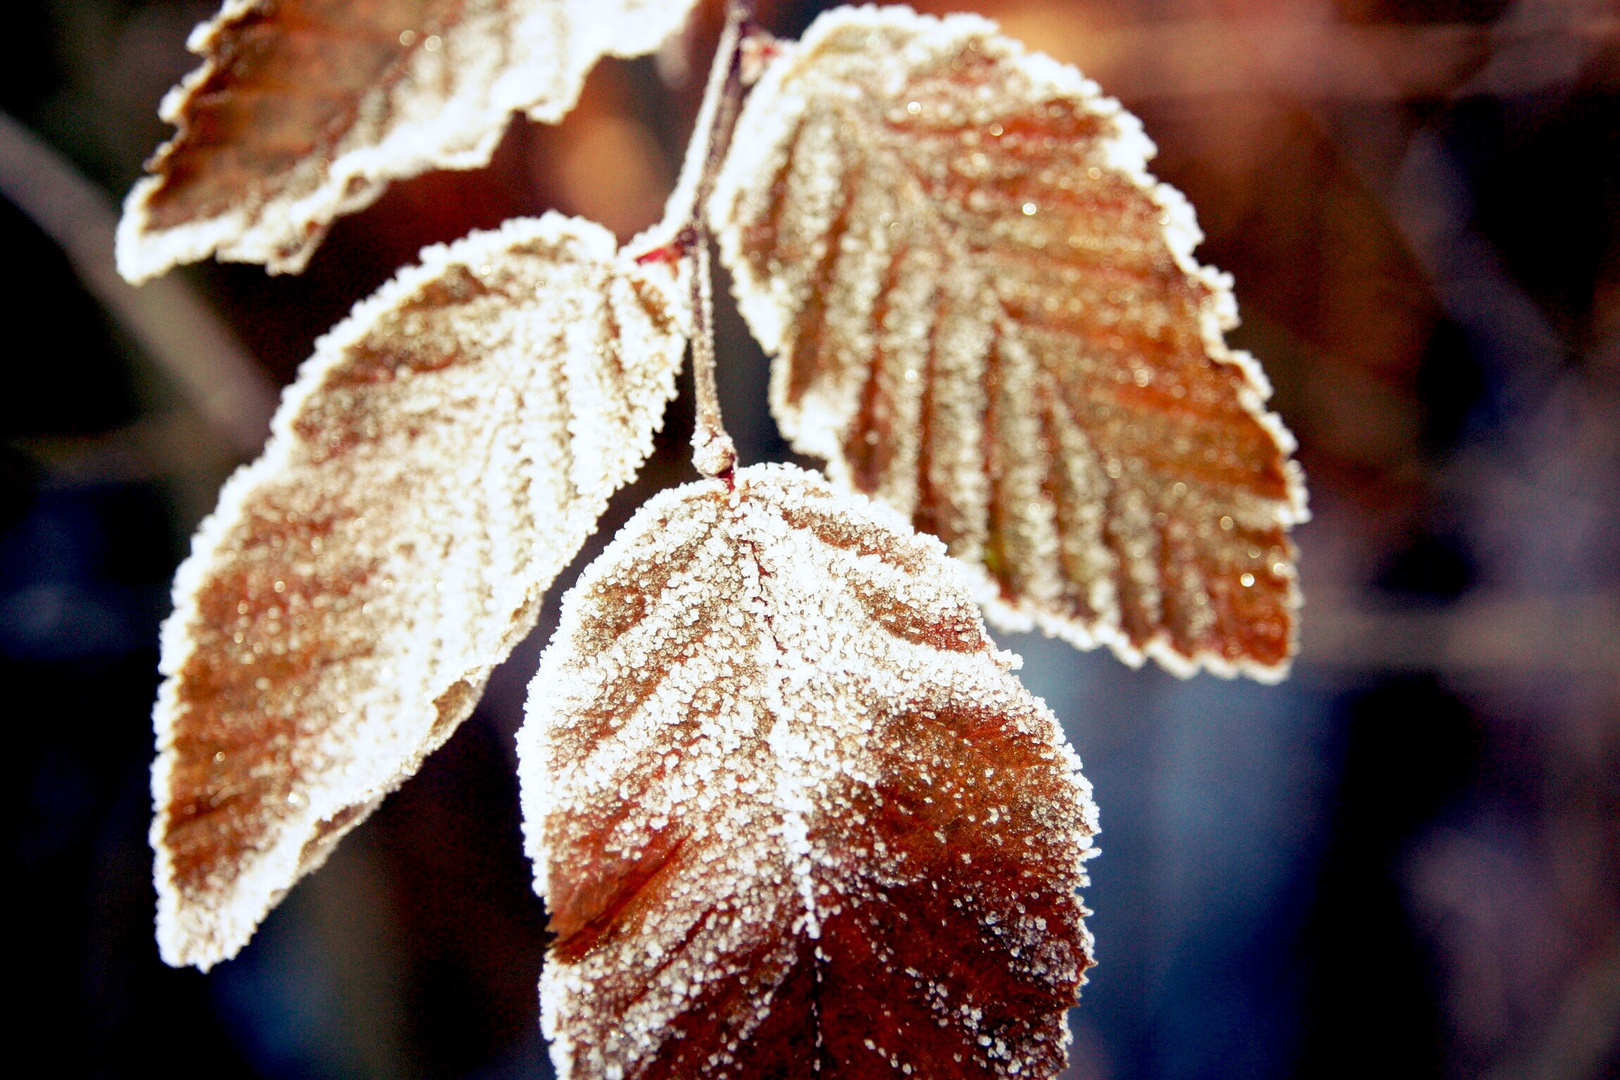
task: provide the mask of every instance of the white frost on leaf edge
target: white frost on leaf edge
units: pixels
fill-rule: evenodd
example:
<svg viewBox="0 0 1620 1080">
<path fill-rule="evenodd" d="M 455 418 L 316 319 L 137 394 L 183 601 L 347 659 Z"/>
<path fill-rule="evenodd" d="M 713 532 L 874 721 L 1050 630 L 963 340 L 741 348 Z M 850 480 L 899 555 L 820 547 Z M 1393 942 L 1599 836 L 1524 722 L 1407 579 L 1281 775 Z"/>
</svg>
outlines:
<svg viewBox="0 0 1620 1080">
<path fill-rule="evenodd" d="M 682 618 L 681 603 L 704 604 L 707 574 L 701 564 L 725 551 L 753 550 L 756 573 L 743 566 L 738 588 L 750 598 L 731 607 L 730 627 L 740 629 L 762 619 L 765 629 L 755 645 L 732 654 L 745 665 L 754 659 L 766 673 L 755 707 L 708 718 L 704 729 L 681 754 L 705 761 L 685 783 L 671 783 L 686 795 L 737 790 L 708 772 L 708 758 L 718 746 L 728 755 L 747 754 L 749 742 L 765 743 L 781 770 L 774 779 L 747 772 L 783 819 L 759 840 L 775 853 L 749 848 L 744 864 L 770 863 L 758 887 L 779 886 L 783 870 L 804 909 L 793 919 L 790 936 L 818 939 L 820 906 L 841 901 L 812 888 L 812 872 L 859 879 L 861 874 L 826 863 L 828 853 L 809 844 L 811 817 L 830 812 L 805 797 L 833 775 L 870 781 L 863 735 L 843 730 L 850 718 L 814 712 L 822 682 L 862 684 L 847 656 L 816 658 L 797 649 L 809 642 L 828 648 L 842 636 L 835 630 L 806 631 L 827 616 L 808 598 L 825 588 L 818 580 L 782 586 L 783 577 L 818 568 L 795 553 L 821 543 L 785 520 L 783 510 L 812 504 L 819 512 L 842 517 L 852 530 L 878 527 L 889 531 L 897 546 L 927 557 L 929 575 L 918 577 L 915 569 L 868 568 L 864 584 L 911 582 L 904 590 L 918 613 L 974 612 L 979 649 L 956 655 L 919 643 L 898 643 L 874 625 L 878 653 L 896 661 L 896 668 L 869 671 L 872 684 L 886 688 L 881 700 L 910 701 L 920 674 L 941 694 L 989 692 L 985 667 L 994 671 L 1032 706 L 1028 734 L 1040 729 L 1057 759 L 1053 782 L 1066 785 L 1078 817 L 1066 822 L 1074 863 L 1062 870 L 1080 888 L 1090 883 L 1083 864 L 1096 855 L 1097 811 L 1080 762 L 1055 715 L 1011 674 L 1023 664 L 1016 654 L 998 649 L 985 632 L 972 603 L 968 580 L 937 538 L 917 531 L 894 508 L 856 492 L 834 491 L 820 475 L 791 465 L 769 464 L 737 470 L 732 484 L 710 478 L 663 491 L 643 505 L 563 599 L 559 626 L 532 682 L 518 744 L 525 847 L 533 866 L 535 891 L 544 899 L 550 895 L 548 817 L 563 808 L 576 819 L 584 812 L 572 802 L 581 794 L 569 785 L 615 785 L 617 768 L 632 763 L 636 746 L 609 747 L 606 739 L 590 743 L 589 760 L 558 768 L 549 740 L 574 726 L 571 711 L 591 701 L 603 671 L 660 671 L 660 690 L 614 722 L 612 740 L 644 741 L 678 718 L 667 715 L 671 696 L 694 692 L 712 663 L 730 673 L 728 660 L 699 652 L 670 667 L 624 666 L 634 653 L 620 654 L 630 638 L 659 643 L 670 628 L 698 617 L 694 607 Z M 591 1011 L 593 978 L 619 953 L 632 980 L 643 959 L 655 982 L 638 995 L 630 1013 L 614 1021 L 627 1029 L 626 1040 L 644 1053 L 706 979 L 661 937 L 644 943 L 607 936 L 580 960 L 548 963 L 542 978 L 542 1022 L 558 1077 L 620 1075 L 616 1052 L 578 1039 L 579 1010 Z M 622 584 L 636 548 L 656 535 L 668 546 L 689 544 L 699 514 L 714 514 L 706 540 L 649 604 L 637 624 L 597 652 L 597 643 L 580 652 L 599 602 L 591 595 L 603 586 Z M 741 751 L 727 721 L 764 725 L 760 709 L 770 718 L 769 733 L 744 738 Z M 701 824 L 695 837 L 731 852 L 747 846 L 744 837 L 716 838 Z M 807 742 L 852 736 L 859 742 L 845 747 L 846 757 L 828 759 L 826 747 Z M 682 900 L 702 905 L 703 887 L 696 881 L 673 887 Z M 767 598 L 780 593 L 807 598 L 804 608 L 774 606 Z M 1090 930 L 1081 924 L 1079 944 L 1088 958 L 1094 945 Z M 642 814 L 679 814 L 677 806 L 641 807 Z M 877 560 L 845 553 L 837 562 L 851 566 Z M 722 873 L 704 856 L 700 878 Z M 716 827 L 737 827 L 741 811 L 716 823 Z M 769 991 L 756 1006 L 769 1011 Z M 667 694 L 665 679 L 682 687 Z M 864 850 L 856 853 L 864 864 L 872 854 Z"/>
<path fill-rule="evenodd" d="M 1200 329 L 1207 357 L 1217 363 L 1236 367 L 1244 376 L 1239 403 L 1274 439 L 1286 459 L 1287 496 L 1275 519 L 1287 529 L 1311 519 L 1303 469 L 1292 457 L 1298 443 L 1278 414 L 1265 407 L 1274 392 L 1258 361 L 1248 351 L 1230 349 L 1223 335 L 1240 323 L 1232 275 L 1199 263 L 1193 253 L 1204 237 L 1191 202 L 1177 189 L 1156 179 L 1146 167 L 1157 151 L 1139 119 L 1072 65 L 1029 50 L 1019 41 L 1001 34 L 998 23 L 975 14 L 923 15 L 904 5 L 835 7 L 821 14 L 798 42 L 781 42 L 744 107 L 728 154 L 706 207 L 722 260 L 733 278 L 733 296 L 752 333 L 768 355 L 778 358 L 785 342 L 788 305 L 770 281 L 758 279 L 743 256 L 741 231 L 727 224 L 727 207 L 736 203 L 756 177 L 775 175 L 791 142 L 791 132 L 808 107 L 802 94 L 790 89 L 800 63 L 813 56 L 828 38 L 854 27 L 905 31 L 913 36 L 912 48 L 924 56 L 953 53 L 968 41 L 990 39 L 997 54 L 1017 64 L 1036 86 L 1080 103 L 1094 115 L 1110 122 L 1115 134 L 1105 147 L 1108 162 L 1161 208 L 1162 235 L 1179 269 L 1210 289 L 1200 309 Z M 1236 663 L 1205 650 L 1190 658 L 1175 650 L 1164 630 L 1139 648 L 1119 626 L 1102 621 L 1089 628 L 1022 603 L 1008 604 L 982 565 L 952 558 L 966 569 L 988 621 L 1007 632 L 1041 631 L 1087 651 L 1105 644 L 1123 663 L 1138 668 L 1150 657 L 1176 676 L 1187 678 L 1204 669 L 1224 679 L 1244 675 L 1272 685 L 1288 677 L 1292 658 L 1271 666 L 1244 659 Z M 842 486 L 849 483 L 837 438 L 838 416 L 795 418 L 786 406 L 787 387 L 777 363 L 771 381 L 772 413 L 796 450 L 828 460 L 830 476 Z M 1291 586 L 1292 608 L 1297 612 L 1303 603 L 1296 571 Z M 767 111 L 755 103 L 770 100 L 777 106 Z"/>
<path fill-rule="evenodd" d="M 146 176 L 127 195 L 116 239 L 116 268 L 125 279 L 136 285 L 179 265 L 213 256 L 224 261 L 262 263 L 270 273 L 301 273 L 335 219 L 367 207 L 381 196 L 389 183 L 435 169 L 471 170 L 487 165 L 513 113 L 523 113 L 536 122 L 557 123 L 575 106 L 589 71 L 602 56 L 632 58 L 654 52 L 686 23 L 697 0 L 653 0 L 663 17 L 628 18 L 628 11 L 602 11 L 616 0 L 507 0 L 530 7 L 512 35 L 511 48 L 527 50 L 516 60 L 493 68 L 487 80 L 461 81 L 458 92 L 424 119 L 397 121 L 380 143 L 343 150 L 327 165 L 324 180 L 315 191 L 289 202 L 277 196 L 256 207 L 236 207 L 220 215 L 170 229 L 150 229 L 147 201 L 162 184 L 162 176 Z M 229 22 L 260 5 L 263 0 L 227 0 L 214 18 L 194 28 L 187 40 L 188 50 L 203 55 Z M 178 126 L 185 101 L 217 68 L 211 57 L 166 93 L 159 107 L 160 118 Z M 416 52 L 412 63 L 416 69 L 450 62 L 451 41 L 435 53 Z M 557 41 L 558 3 L 567 9 L 561 19 L 578 37 Z M 539 56 L 538 42 L 560 55 Z"/>
<path fill-rule="evenodd" d="M 512 218 L 496 230 L 474 232 L 456 242 L 425 247 L 417 263 L 401 270 L 316 342 L 314 353 L 300 366 L 297 379 L 284 389 L 263 454 L 253 463 L 239 467 L 223 485 L 217 507 L 198 525 L 189 554 L 177 570 L 171 592 L 174 609 L 161 625 L 159 672 L 164 678 L 152 714 L 157 752 L 150 772 L 154 815 L 149 833 L 157 897 L 156 934 L 163 960 L 172 966 L 194 965 L 201 970 L 235 956 L 290 887 L 322 864 L 343 836 L 366 819 L 383 798 L 416 772 L 423 759 L 451 735 L 457 725 L 447 725 L 435 740 L 425 742 L 415 733 L 434 730 L 437 713 L 433 700 L 422 701 L 419 717 L 396 720 L 390 741 L 369 755 L 371 775 L 305 792 L 298 815 L 282 825 L 270 850 L 253 854 L 231 890 L 238 901 L 224 908 L 186 908 L 174 883 L 173 859 L 162 834 L 168 818 L 178 692 L 175 678 L 196 650 L 188 628 L 197 616 L 199 595 L 251 498 L 286 471 L 301 440 L 292 426 L 309 400 L 324 389 L 325 376 L 347 360 L 346 350 L 364 338 L 384 315 L 456 265 L 478 266 L 523 241 L 575 242 L 603 266 L 622 265 L 615 237 L 599 224 L 550 212 L 541 218 Z M 528 624 L 515 621 L 489 655 L 470 659 L 465 675 L 478 694 L 488 673 L 532 627 L 540 598 L 571 555 L 561 559 L 545 580 L 534 582 L 506 604 L 514 613 L 529 611 Z M 611 492 L 631 480 L 652 451 L 654 433 L 663 425 L 661 407 L 639 440 L 630 446 L 581 448 L 614 451 L 623 460 L 604 477 L 611 486 L 581 510 L 590 520 L 572 545 L 574 553 L 593 530 Z M 689 322 L 680 303 L 670 303 L 681 341 L 658 380 L 662 403 L 672 399 Z M 636 270 L 666 297 L 683 296 L 683 275 L 656 263 Z M 312 852 L 305 847 L 321 822 L 353 807 L 364 807 Z"/>
</svg>

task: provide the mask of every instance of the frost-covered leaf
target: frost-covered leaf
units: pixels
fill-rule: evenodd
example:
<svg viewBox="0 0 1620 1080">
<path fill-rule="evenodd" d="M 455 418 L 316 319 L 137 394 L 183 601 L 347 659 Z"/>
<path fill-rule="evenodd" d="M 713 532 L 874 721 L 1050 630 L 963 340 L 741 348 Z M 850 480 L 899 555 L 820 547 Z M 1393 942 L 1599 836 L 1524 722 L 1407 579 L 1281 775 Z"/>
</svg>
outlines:
<svg viewBox="0 0 1620 1080">
<path fill-rule="evenodd" d="M 450 734 L 475 705 L 489 671 L 533 625 L 544 590 L 592 531 L 609 495 L 631 477 L 649 452 L 685 343 L 670 301 L 681 293 L 667 266 L 638 267 L 615 253 L 615 240 L 600 226 L 550 215 L 424 251 L 422 265 L 405 270 L 324 338 L 283 401 L 264 457 L 229 480 L 175 582 L 176 611 L 164 627 L 162 669 L 166 677 L 154 714 L 160 752 L 153 773 L 159 942 L 166 961 L 205 967 L 237 952 L 270 906 Z"/>
<path fill-rule="evenodd" d="M 651 52 L 682 23 L 695 0 L 226 0 L 218 15 L 194 31 L 187 45 L 206 60 L 164 99 L 160 114 L 180 129 L 147 166 L 152 174 L 130 193 L 118 239 L 119 270 L 135 282 L 211 254 L 233 261 L 263 262 L 274 272 L 300 272 L 336 217 L 371 204 L 389 182 L 436 168 L 472 168 L 486 164 L 512 112 L 523 111 L 538 121 L 556 122 L 573 106 L 589 70 L 602 55 L 635 56 Z"/>
<path fill-rule="evenodd" d="M 825 14 L 797 46 L 784 46 L 748 101 L 710 207 L 744 314 L 765 348 L 776 353 L 772 409 L 797 449 L 828 458 L 833 478 L 889 502 L 979 570 L 988 616 L 1008 629 L 1036 626 L 1086 647 L 1105 642 L 1131 664 L 1150 654 L 1173 670 L 1281 676 L 1294 646 L 1298 591 L 1288 528 L 1306 517 L 1303 486 L 1286 429 L 1263 406 L 1270 389 L 1254 360 L 1225 346 L 1222 333 L 1237 321 L 1228 279 L 1192 260 L 1200 235 L 1186 201 L 1145 172 L 1152 149 L 1137 121 L 1071 68 L 1029 53 L 977 17 L 923 18 L 905 9 L 865 9 Z"/>
<path fill-rule="evenodd" d="M 1096 821 L 1087 786 L 1052 714 L 1011 674 L 1012 658 L 991 646 L 963 577 L 933 538 L 914 534 L 896 514 L 789 466 L 761 466 L 666 493 L 643 507 L 565 600 L 561 626 L 533 684 L 519 745 L 527 841 L 556 936 L 542 979 L 543 1022 L 560 1078 L 962 1076 L 1052 1077 L 1063 1067 L 1065 1019 L 1091 960 L 1077 893 Z"/>
</svg>

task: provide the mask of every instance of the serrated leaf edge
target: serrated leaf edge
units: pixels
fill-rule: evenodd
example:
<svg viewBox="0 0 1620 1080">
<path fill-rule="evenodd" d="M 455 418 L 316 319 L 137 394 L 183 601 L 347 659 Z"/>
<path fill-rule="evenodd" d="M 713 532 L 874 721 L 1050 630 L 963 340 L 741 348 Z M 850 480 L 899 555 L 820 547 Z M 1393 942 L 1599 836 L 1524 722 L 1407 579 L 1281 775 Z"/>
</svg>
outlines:
<svg viewBox="0 0 1620 1080">
<path fill-rule="evenodd" d="M 1210 289 L 1200 306 L 1199 323 L 1206 354 L 1215 363 L 1233 366 L 1243 375 L 1239 404 L 1272 437 L 1284 457 L 1287 494 L 1273 520 L 1285 529 L 1310 520 L 1303 468 L 1291 456 L 1298 443 L 1279 415 L 1265 407 L 1274 390 L 1257 361 L 1247 351 L 1230 349 L 1223 335 L 1240 324 L 1231 274 L 1198 263 L 1192 252 L 1205 239 L 1191 204 L 1179 190 L 1154 178 L 1146 166 L 1157 150 L 1138 119 L 1073 66 L 1027 49 L 1021 42 L 1001 34 L 998 23 L 975 14 L 923 15 L 903 5 L 834 8 L 821 15 L 797 43 L 783 42 L 754 89 L 759 96 L 790 100 L 798 96 L 782 90 L 800 59 L 813 55 L 826 39 L 851 27 L 912 30 L 934 51 L 952 50 L 968 40 L 994 38 L 995 49 L 1053 95 L 1072 99 L 1112 126 L 1113 134 L 1104 145 L 1107 160 L 1160 208 L 1161 233 L 1179 269 Z M 1278 683 L 1290 673 L 1291 658 L 1270 666 L 1245 658 L 1236 662 L 1204 649 L 1189 658 L 1176 650 L 1163 630 L 1141 646 L 1132 643 L 1114 615 L 1089 627 L 1026 602 L 1008 603 L 982 566 L 954 558 L 968 573 L 987 619 L 999 629 L 1015 633 L 1038 629 L 1087 651 L 1104 644 L 1127 665 L 1138 668 L 1150 657 L 1179 677 L 1188 678 L 1202 669 L 1225 679 L 1245 675 L 1263 683 Z M 800 109 L 778 108 L 765 125 L 763 137 L 737 138 L 720 172 L 706 208 L 724 263 L 734 278 L 733 297 L 757 341 L 772 358 L 780 355 L 786 330 L 780 306 L 743 257 L 740 231 L 724 226 L 725 205 L 735 200 L 750 178 L 776 168 L 764 152 L 781 144 Z M 785 364 L 774 364 L 770 392 L 772 414 L 795 449 L 826 459 L 831 478 L 843 488 L 853 487 L 836 439 L 796 423 L 789 405 Z M 1302 595 L 1292 567 L 1287 601 L 1296 653 Z M 746 107 L 739 134 L 750 120 Z"/>
<path fill-rule="evenodd" d="M 116 236 L 116 261 L 119 274 L 135 285 L 177 266 L 214 256 L 223 261 L 262 263 L 271 274 L 302 272 L 335 219 L 365 208 L 380 198 L 390 183 L 436 169 L 470 170 L 488 165 L 513 113 L 521 113 L 538 122 L 557 123 L 576 105 L 590 69 L 604 56 L 632 58 L 652 52 L 689 17 L 695 0 L 690 1 L 674 26 L 654 20 L 616 19 L 610 27 L 594 20 L 582 23 L 592 30 L 590 45 L 569 50 L 567 69 L 555 78 L 537 64 L 509 66 L 489 88 L 486 101 L 449 100 L 430 122 L 397 126 L 382 143 L 343 152 L 330 164 L 318 190 L 290 203 L 270 221 L 244 207 L 176 228 L 150 229 L 149 200 L 162 185 L 164 177 L 154 174 L 138 181 L 126 198 Z M 194 90 L 219 69 L 211 56 L 167 92 L 159 105 L 159 117 L 179 130 L 154 153 L 148 168 L 159 165 L 187 133 L 182 109 Z M 227 0 L 215 17 L 195 27 L 187 39 L 187 49 L 202 56 L 232 21 L 260 6 L 263 0 Z M 545 34 L 550 17 L 537 11 L 515 27 L 514 40 L 525 40 Z M 287 222 L 307 222 L 308 238 L 294 254 L 283 255 Z M 548 101 L 546 92 L 559 82 L 568 92 Z M 567 0 L 570 9 L 588 9 L 593 0 Z M 467 132 L 481 133 L 467 143 Z"/>
<path fill-rule="evenodd" d="M 174 883 L 176 869 L 164 839 L 173 770 L 178 675 L 197 651 L 188 628 L 199 616 L 198 598 L 232 529 L 260 485 L 284 472 L 299 441 L 292 425 L 307 401 L 322 389 L 325 375 L 345 360 L 345 351 L 373 329 L 378 318 L 456 264 L 477 264 L 481 257 L 528 240 L 556 243 L 568 239 L 584 244 L 590 256 L 630 269 L 672 296 L 678 295 L 675 271 L 657 264 L 640 268 L 619 255 L 615 238 L 601 225 L 551 212 L 540 218 L 511 218 L 497 230 L 473 233 L 453 243 L 424 247 L 416 264 L 406 267 L 373 294 L 357 303 L 344 320 L 317 341 L 313 353 L 300 367 L 296 381 L 284 389 L 263 455 L 253 463 L 239 467 L 222 487 L 217 507 L 198 526 L 188 555 L 176 572 L 171 592 L 174 609 L 161 625 L 159 673 L 164 678 L 152 711 L 156 751 L 150 777 L 154 811 L 148 838 L 154 853 L 157 937 L 163 960 L 172 966 L 196 965 L 201 971 L 236 954 L 291 885 L 323 863 L 344 835 L 365 820 L 383 798 L 416 772 L 425 758 L 448 738 L 477 702 L 488 674 L 478 678 L 459 721 L 440 725 L 438 736 L 420 744 L 389 776 L 334 807 L 327 798 L 309 796 L 272 847 L 248 859 L 234 893 L 265 898 L 263 903 L 188 912 Z M 629 482 L 651 451 L 654 431 L 662 425 L 661 419 L 644 436 L 637 465 L 612 477 L 616 487 Z M 363 808 L 323 835 L 313 850 L 306 845 L 324 819 L 353 807 Z M 503 657 L 529 629 L 516 623 L 497 648 Z M 666 403 L 674 396 L 678 364 L 668 371 L 662 395 Z M 530 590 L 526 606 L 536 610 L 550 580 Z M 604 497 L 592 515 L 598 518 L 607 503 Z M 213 928 L 197 934 L 188 924 Z"/>
</svg>

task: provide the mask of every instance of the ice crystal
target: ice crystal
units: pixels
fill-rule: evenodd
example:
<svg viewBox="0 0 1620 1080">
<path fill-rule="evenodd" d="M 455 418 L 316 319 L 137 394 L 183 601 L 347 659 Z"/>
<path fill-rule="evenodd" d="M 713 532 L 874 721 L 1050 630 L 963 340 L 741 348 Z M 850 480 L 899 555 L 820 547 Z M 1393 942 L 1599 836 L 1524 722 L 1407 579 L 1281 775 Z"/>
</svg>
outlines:
<svg viewBox="0 0 1620 1080">
<path fill-rule="evenodd" d="M 561 626 L 533 684 L 519 745 L 527 841 L 557 936 L 542 977 L 543 1021 L 559 1077 L 966 1075 L 1052 1077 L 1063 1067 L 1065 1019 L 1091 959 L 1077 894 L 1096 821 L 1087 786 L 1053 716 L 1013 676 L 1014 659 L 990 643 L 964 578 L 935 538 L 917 535 L 891 511 L 790 466 L 762 466 L 664 493 L 643 507 L 565 600 Z"/>
<path fill-rule="evenodd" d="M 162 668 L 167 677 L 155 713 L 160 753 L 153 775 L 160 945 L 168 962 L 207 966 L 236 953 L 271 905 L 451 733 L 474 705 L 490 670 L 533 625 L 543 591 L 591 532 L 611 493 L 630 478 L 649 452 L 685 343 L 669 301 L 680 285 L 666 265 L 639 267 L 616 254 L 614 238 L 598 225 L 549 215 L 424 251 L 421 265 L 402 272 L 321 341 L 282 404 L 264 457 L 232 478 L 175 580 L 176 611 L 164 628 Z"/>
<path fill-rule="evenodd" d="M 743 311 L 760 342 L 776 354 L 771 405 L 796 448 L 828 459 L 834 479 L 890 503 L 977 569 L 991 620 L 1014 630 L 1034 625 L 1085 647 L 1105 642 L 1131 664 L 1150 654 L 1173 670 L 1280 677 L 1294 648 L 1298 595 L 1289 527 L 1305 518 L 1304 492 L 1289 434 L 1263 404 L 1271 391 L 1255 361 L 1223 343 L 1237 316 L 1228 279 L 1192 260 L 1199 233 L 1186 200 L 1145 172 L 1152 148 L 1136 120 L 1073 69 L 1026 51 L 979 17 L 924 18 L 901 8 L 841 9 L 822 16 L 799 45 L 784 44 L 751 94 L 710 206 Z"/>
</svg>

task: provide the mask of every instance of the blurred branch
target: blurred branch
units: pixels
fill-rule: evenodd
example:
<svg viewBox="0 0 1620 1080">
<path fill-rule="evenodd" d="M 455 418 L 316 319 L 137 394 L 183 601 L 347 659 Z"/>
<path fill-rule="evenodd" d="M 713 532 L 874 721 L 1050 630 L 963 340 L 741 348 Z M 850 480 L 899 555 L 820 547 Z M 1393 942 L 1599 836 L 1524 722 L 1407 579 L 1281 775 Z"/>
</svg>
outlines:
<svg viewBox="0 0 1620 1080">
<path fill-rule="evenodd" d="M 45 470 L 46 475 L 37 482 L 44 488 L 69 488 L 107 484 L 148 482 L 165 478 L 174 479 L 201 472 L 216 482 L 221 471 L 228 472 L 236 462 L 227 459 L 217 439 L 206 429 L 196 423 L 195 415 L 182 408 L 147 413 L 129 424 L 89 436 L 51 437 L 12 440 L 12 444 Z M 213 490 L 208 488 L 209 503 L 200 509 L 211 507 Z"/>
<path fill-rule="evenodd" d="M 1301 663 L 1325 669 L 1342 668 L 1444 672 L 1517 671 L 1620 674 L 1620 598 L 1606 595 L 1484 595 L 1430 608 L 1391 604 L 1388 608 L 1356 606 L 1346 594 L 1311 592 L 1302 623 Z"/>
<path fill-rule="evenodd" d="M 1571 77 L 1571 65 L 1583 63 L 1601 43 L 1620 35 L 1620 18 L 1611 13 L 1577 14 L 1560 22 L 1505 20 L 1494 26 L 1455 24 L 1354 26 L 1317 16 L 1236 20 L 1192 19 L 1098 29 L 1081 12 L 1059 13 L 1044 5 L 1006 11 L 1000 17 L 1007 32 L 1064 61 L 1074 63 L 1113 93 L 1129 100 L 1272 91 L 1304 99 L 1335 98 L 1388 101 L 1446 96 L 1483 74 L 1482 90 L 1526 93 Z M 1516 62 L 1491 63 L 1497 55 Z"/>
<path fill-rule="evenodd" d="M 1473 207 L 1467 182 L 1439 135 L 1427 129 L 1410 138 L 1386 197 L 1391 219 L 1404 237 L 1413 256 L 1431 279 L 1437 300 L 1456 323 L 1472 332 L 1471 340 L 1493 372 L 1503 379 L 1504 391 L 1517 399 L 1503 406 L 1515 412 L 1530 408 L 1562 369 L 1571 350 L 1539 306 L 1511 276 L 1494 246 L 1472 225 Z M 1399 125 L 1394 116 L 1384 120 L 1393 132 Z"/>
<path fill-rule="evenodd" d="M 276 389 L 223 323 L 179 277 L 170 275 L 135 289 L 115 273 L 113 255 L 117 216 L 101 192 L 77 171 L 69 161 L 8 115 L 0 112 L 0 195 L 17 207 L 62 249 L 85 287 L 177 385 L 202 416 L 243 456 L 256 453 L 265 439 L 277 399 Z"/>
</svg>

